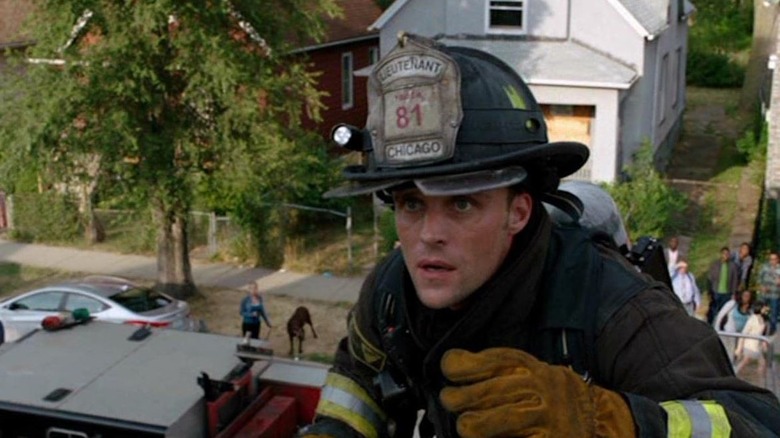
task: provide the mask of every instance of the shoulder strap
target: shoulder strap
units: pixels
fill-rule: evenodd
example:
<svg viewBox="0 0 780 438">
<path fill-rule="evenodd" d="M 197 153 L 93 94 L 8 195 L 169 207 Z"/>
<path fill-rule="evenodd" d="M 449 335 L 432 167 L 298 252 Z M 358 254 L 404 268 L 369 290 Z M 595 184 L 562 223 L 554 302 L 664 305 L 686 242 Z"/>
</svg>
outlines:
<svg viewBox="0 0 780 438">
<path fill-rule="evenodd" d="M 381 338 L 382 346 L 389 359 L 387 369 L 380 373 L 379 382 L 385 401 L 405 394 L 407 389 L 413 387 L 413 370 L 410 363 L 414 355 L 415 344 L 411 336 L 404 311 L 403 275 L 404 269 L 404 262 L 400 250 L 395 250 L 377 272 L 377 288 L 374 297 L 373 307 L 376 317 Z"/>
<path fill-rule="evenodd" d="M 380 330 L 382 334 L 391 329 L 405 324 L 402 306 L 403 279 L 402 275 L 404 262 L 400 250 L 396 250 L 388 256 L 388 258 L 377 273 L 377 293 L 373 294 L 374 301 L 373 306 Z"/>
<path fill-rule="evenodd" d="M 544 308 L 542 327 L 548 334 L 548 341 L 554 344 L 543 348 L 553 362 L 570 366 L 579 373 L 598 379 L 598 370 L 596 340 L 599 332 L 615 312 L 632 297 L 649 285 L 628 263 L 619 252 L 610 236 L 602 232 L 594 232 L 575 225 L 554 227 L 546 269 L 548 281 L 545 292 L 546 302 Z"/>
</svg>

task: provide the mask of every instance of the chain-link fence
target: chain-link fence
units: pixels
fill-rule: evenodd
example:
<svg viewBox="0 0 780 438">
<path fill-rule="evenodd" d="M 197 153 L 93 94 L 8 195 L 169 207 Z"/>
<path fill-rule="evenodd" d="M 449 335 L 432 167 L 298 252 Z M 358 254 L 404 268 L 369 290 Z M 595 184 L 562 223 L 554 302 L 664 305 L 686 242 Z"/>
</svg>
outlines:
<svg viewBox="0 0 780 438">
<path fill-rule="evenodd" d="M 8 195 L 5 204 L 9 221 L 12 225 L 11 236 L 20 240 L 67 244 L 82 244 L 84 237 L 84 228 L 83 220 L 78 213 L 78 203 L 70 197 L 52 193 L 42 194 L 32 194 Z M 257 253 L 251 236 L 231 217 L 218 215 L 212 212 L 192 211 L 187 221 L 190 256 L 195 259 L 207 260 L 212 259 L 243 261 L 252 259 Z M 94 210 L 102 248 L 125 253 L 152 254 L 156 252 L 156 226 L 148 209 L 133 210 L 98 208 Z M 351 210 L 339 211 L 294 204 L 275 204 L 268 207 L 278 209 L 291 209 L 330 216 L 338 216 L 346 222 L 346 247 L 349 266 L 353 266 L 352 219 Z"/>
<path fill-rule="evenodd" d="M 765 388 L 776 394 L 778 389 L 776 383 L 777 373 L 775 353 L 775 336 L 764 336 L 722 331 L 717 332 L 732 362 L 732 366 L 737 376 L 757 386 Z"/>
<path fill-rule="evenodd" d="M 192 256 L 210 258 L 220 255 L 239 254 L 242 247 L 247 246 L 248 237 L 246 232 L 228 216 L 220 216 L 214 213 L 194 211 L 190 214 L 188 225 L 189 240 Z"/>
</svg>

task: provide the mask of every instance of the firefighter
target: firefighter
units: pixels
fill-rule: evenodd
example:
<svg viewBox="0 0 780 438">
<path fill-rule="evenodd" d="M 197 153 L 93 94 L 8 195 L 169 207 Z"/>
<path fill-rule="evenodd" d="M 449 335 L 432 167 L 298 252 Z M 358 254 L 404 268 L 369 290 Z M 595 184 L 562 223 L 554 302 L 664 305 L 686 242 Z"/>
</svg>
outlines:
<svg viewBox="0 0 780 438">
<path fill-rule="evenodd" d="M 375 66 L 369 79 L 369 114 L 365 130 L 340 126 L 333 135 L 342 146 L 363 152 L 363 164 L 345 168 L 346 185 L 327 192 L 326 197 L 373 193 L 392 203 L 400 244 L 366 279 L 358 301 L 348 316 L 348 336 L 340 342 L 317 408 L 315 422 L 301 430 L 305 437 L 411 437 L 416 428 L 422 437 L 481 437 L 543 436 L 556 437 L 776 436 L 780 431 L 780 407 L 774 394 L 737 379 L 717 335 L 708 325 L 689 316 L 665 285 L 635 270 L 611 242 L 574 224 L 553 224 L 541 202 L 564 207 L 568 200 L 557 191 L 560 179 L 576 172 L 588 159 L 588 147 L 574 142 L 548 142 L 543 116 L 529 89 L 515 71 L 487 52 L 447 45 L 404 33 L 395 48 Z"/>
</svg>

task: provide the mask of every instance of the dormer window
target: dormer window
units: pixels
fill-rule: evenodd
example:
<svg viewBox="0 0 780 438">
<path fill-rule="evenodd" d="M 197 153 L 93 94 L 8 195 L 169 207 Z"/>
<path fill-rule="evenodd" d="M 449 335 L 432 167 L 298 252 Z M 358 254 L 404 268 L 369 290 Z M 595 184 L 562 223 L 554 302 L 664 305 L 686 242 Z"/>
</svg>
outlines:
<svg viewBox="0 0 780 438">
<path fill-rule="evenodd" d="M 526 33 L 526 0 L 487 0 L 486 29 L 486 33 L 499 33 L 522 34 Z"/>
</svg>

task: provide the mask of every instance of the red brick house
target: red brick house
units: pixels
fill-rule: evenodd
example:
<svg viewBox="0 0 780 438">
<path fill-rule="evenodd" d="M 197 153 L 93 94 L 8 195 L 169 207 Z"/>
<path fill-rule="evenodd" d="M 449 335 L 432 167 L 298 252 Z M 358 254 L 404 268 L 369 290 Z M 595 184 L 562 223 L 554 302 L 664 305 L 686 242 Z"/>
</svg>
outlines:
<svg viewBox="0 0 780 438">
<path fill-rule="evenodd" d="M 330 130 L 336 123 L 348 123 L 358 127 L 364 127 L 367 115 L 366 77 L 355 76 L 353 73 L 372 64 L 379 58 L 379 30 L 368 31 L 368 27 L 383 13 L 374 0 L 339 0 L 339 4 L 343 11 L 343 18 L 327 20 L 327 34 L 323 42 L 304 47 L 295 52 L 307 55 L 313 65 L 312 70 L 322 72 L 319 78 L 319 89 L 329 94 L 322 99 L 326 108 L 322 113 L 322 120 L 319 124 L 309 120 L 304 120 L 304 127 L 320 132 L 325 136 L 329 136 Z"/>
</svg>

